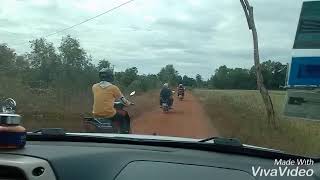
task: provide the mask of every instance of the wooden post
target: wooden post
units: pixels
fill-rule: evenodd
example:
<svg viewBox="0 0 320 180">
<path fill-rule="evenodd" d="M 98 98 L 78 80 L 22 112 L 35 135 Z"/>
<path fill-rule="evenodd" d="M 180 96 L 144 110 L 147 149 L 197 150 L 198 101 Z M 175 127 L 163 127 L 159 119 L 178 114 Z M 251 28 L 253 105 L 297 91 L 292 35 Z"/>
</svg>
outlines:
<svg viewBox="0 0 320 180">
<path fill-rule="evenodd" d="M 276 122 L 274 109 L 272 101 L 267 89 L 266 88 L 263 83 L 263 77 L 261 71 L 260 59 L 259 54 L 258 38 L 257 31 L 255 25 L 253 11 L 253 7 L 249 4 L 248 0 L 240 0 L 242 6 L 246 17 L 249 29 L 252 31 L 254 50 L 254 63 L 256 72 L 257 82 L 257 87 L 262 97 L 266 108 L 268 119 L 268 123 L 274 127 L 276 127 Z"/>
</svg>

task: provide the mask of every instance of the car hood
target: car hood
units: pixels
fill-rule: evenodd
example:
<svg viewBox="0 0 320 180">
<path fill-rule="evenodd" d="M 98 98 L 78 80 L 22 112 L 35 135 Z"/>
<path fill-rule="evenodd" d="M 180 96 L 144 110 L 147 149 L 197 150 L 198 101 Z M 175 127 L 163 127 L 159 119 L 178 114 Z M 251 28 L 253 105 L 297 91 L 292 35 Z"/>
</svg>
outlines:
<svg viewBox="0 0 320 180">
<path fill-rule="evenodd" d="M 144 140 L 163 140 L 170 141 L 189 142 L 197 142 L 203 139 L 189 138 L 180 137 L 168 136 L 150 135 L 146 135 L 128 134 L 120 134 L 102 133 L 66 133 L 72 135 L 86 136 L 101 137 L 120 138 L 128 138 Z M 245 147 L 257 149 L 271 151 L 280 152 L 282 151 L 278 150 L 267 148 L 251 145 L 245 144 L 242 145 Z M 214 140 L 209 140 L 211 141 L 204 142 L 207 143 L 214 143 Z"/>
</svg>

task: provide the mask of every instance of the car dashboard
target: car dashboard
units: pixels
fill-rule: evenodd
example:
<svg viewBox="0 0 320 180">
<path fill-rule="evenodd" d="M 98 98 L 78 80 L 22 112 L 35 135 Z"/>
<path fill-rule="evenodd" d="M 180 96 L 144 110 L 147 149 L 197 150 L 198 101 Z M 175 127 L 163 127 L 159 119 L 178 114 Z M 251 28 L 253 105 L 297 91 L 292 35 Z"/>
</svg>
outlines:
<svg viewBox="0 0 320 180">
<path fill-rule="evenodd" d="M 69 142 L 41 141 L 29 141 L 24 149 L 16 150 L 0 150 L 0 179 L 24 179 L 71 180 L 75 179 L 80 180 L 145 180 L 149 179 L 158 180 L 162 179 L 171 180 L 183 179 L 188 180 L 201 179 L 205 180 L 222 179 L 239 179 L 237 180 L 246 179 L 319 179 L 320 164 L 316 163 L 309 167 L 315 172 L 310 176 L 278 176 L 274 177 L 268 176 L 254 176 L 252 168 L 275 169 L 274 159 L 259 158 L 227 153 L 189 149 L 166 147 L 108 143 Z"/>
</svg>

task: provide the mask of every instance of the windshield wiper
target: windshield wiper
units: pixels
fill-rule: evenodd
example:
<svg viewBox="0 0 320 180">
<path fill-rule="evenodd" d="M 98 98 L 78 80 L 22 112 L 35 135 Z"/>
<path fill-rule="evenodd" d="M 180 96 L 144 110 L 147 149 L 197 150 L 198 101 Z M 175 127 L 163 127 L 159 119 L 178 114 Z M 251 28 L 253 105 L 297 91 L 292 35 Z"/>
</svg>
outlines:
<svg viewBox="0 0 320 180">
<path fill-rule="evenodd" d="M 64 129 L 60 128 L 44 128 L 31 132 L 34 133 L 39 133 L 43 135 L 65 135 L 66 133 Z"/>
<path fill-rule="evenodd" d="M 239 139 L 234 138 L 230 138 L 216 137 L 208 137 L 210 138 L 203 139 L 197 142 L 203 143 L 206 142 L 213 140 L 213 143 L 217 145 L 231 146 L 235 146 L 240 147 L 242 146 L 242 144 Z"/>
</svg>

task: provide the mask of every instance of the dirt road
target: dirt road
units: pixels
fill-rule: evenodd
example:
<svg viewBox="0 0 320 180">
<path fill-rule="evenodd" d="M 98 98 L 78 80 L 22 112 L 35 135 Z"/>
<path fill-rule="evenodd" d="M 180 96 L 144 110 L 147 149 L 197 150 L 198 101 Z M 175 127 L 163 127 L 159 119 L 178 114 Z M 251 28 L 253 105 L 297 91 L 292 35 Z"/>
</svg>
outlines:
<svg viewBox="0 0 320 180">
<path fill-rule="evenodd" d="M 194 138 L 205 138 L 210 136 L 214 136 L 218 135 L 217 132 L 211 124 L 209 119 L 206 115 L 200 104 L 196 98 L 191 94 L 187 93 L 183 102 L 175 98 L 173 108 L 169 113 L 163 113 L 161 108 L 158 107 L 152 111 L 144 113 L 143 115 L 137 118 L 133 119 L 131 127 L 134 134 L 140 134 L 151 135 L 155 134 L 165 136 L 187 137 Z"/>
</svg>

